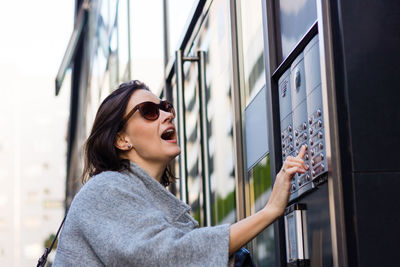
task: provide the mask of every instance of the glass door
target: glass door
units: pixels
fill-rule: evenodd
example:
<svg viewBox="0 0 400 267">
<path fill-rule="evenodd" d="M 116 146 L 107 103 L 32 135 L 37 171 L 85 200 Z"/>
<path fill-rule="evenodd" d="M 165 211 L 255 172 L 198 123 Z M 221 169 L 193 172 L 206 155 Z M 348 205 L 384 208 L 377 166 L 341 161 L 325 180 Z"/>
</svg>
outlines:
<svg viewBox="0 0 400 267">
<path fill-rule="evenodd" d="M 236 221 L 235 183 L 233 129 L 231 89 L 232 78 L 231 74 L 232 66 L 231 55 L 229 17 L 229 0 L 214 0 L 209 7 L 208 13 L 192 40 L 182 53 L 181 60 L 177 60 L 175 64 L 181 64 L 180 70 L 176 68 L 178 84 L 180 79 L 179 75 L 182 75 L 181 87 L 177 86 L 177 94 L 178 104 L 181 108 L 180 117 L 180 133 L 186 137 L 181 142 L 184 147 L 180 163 L 185 167 L 180 170 L 187 178 L 181 181 L 181 191 L 186 195 L 185 199 L 192 209 L 192 214 L 199 222 L 200 226 L 215 225 L 223 223 L 232 223 Z M 179 103 L 180 99 L 184 103 Z"/>
</svg>

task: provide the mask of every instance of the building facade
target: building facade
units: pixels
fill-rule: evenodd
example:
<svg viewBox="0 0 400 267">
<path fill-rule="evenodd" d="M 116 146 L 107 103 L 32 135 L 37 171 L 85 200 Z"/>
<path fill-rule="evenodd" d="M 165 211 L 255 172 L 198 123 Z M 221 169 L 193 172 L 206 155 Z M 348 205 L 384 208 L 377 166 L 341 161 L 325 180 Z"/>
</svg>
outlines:
<svg viewBox="0 0 400 267">
<path fill-rule="evenodd" d="M 170 190 L 192 207 L 192 213 L 202 227 L 235 222 L 260 210 L 268 201 L 275 177 L 286 157 L 295 155 L 302 144 L 307 146 L 305 161 L 311 168 L 305 175 L 296 175 L 292 182 L 290 201 L 284 216 L 265 230 L 248 244 L 257 266 L 374 266 L 391 264 L 390 254 L 394 252 L 399 217 L 389 208 L 395 201 L 395 189 L 399 184 L 399 170 L 395 155 L 400 127 L 391 120 L 400 121 L 400 116 L 392 96 L 398 94 L 393 86 L 398 57 L 396 45 L 400 43 L 398 32 L 399 21 L 398 4 L 393 0 L 380 5 L 372 1 L 283 0 L 275 1 L 256 1 L 204 0 L 190 1 L 166 0 L 158 4 L 163 7 L 163 78 L 160 82 L 160 96 L 173 102 L 176 108 L 179 142 L 182 152 L 175 162 L 175 173 L 180 179 Z M 77 23 L 57 79 L 57 91 L 62 85 L 63 74 L 72 65 L 72 99 L 68 149 L 67 206 L 80 186 L 78 178 L 82 168 L 81 147 L 100 100 L 122 81 L 135 77 L 131 68 L 133 61 L 129 43 L 135 38 L 119 19 L 128 10 L 129 19 L 131 1 L 115 1 L 77 1 Z M 103 14 L 97 12 L 106 5 L 113 14 L 108 32 Z M 182 7 L 187 22 L 183 25 L 177 15 Z M 103 62 L 99 70 L 95 70 L 96 60 Z M 379 248 L 374 245 L 385 243 L 392 246 Z M 379 29 L 379 25 L 386 27 L 384 35 Z M 191 5 L 191 9 L 182 6 L 183 2 Z M 375 155 L 386 154 L 383 160 Z M 379 227 L 384 221 L 386 229 Z M 370 229 L 380 229 L 372 234 Z"/>
</svg>

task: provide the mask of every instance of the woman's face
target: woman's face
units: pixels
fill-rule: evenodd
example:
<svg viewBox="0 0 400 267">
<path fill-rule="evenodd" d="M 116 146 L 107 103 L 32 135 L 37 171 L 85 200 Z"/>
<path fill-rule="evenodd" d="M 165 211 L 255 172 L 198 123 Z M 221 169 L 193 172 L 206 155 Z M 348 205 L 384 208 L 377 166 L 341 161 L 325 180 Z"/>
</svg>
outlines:
<svg viewBox="0 0 400 267">
<path fill-rule="evenodd" d="M 129 153 L 135 161 L 142 161 L 158 163 L 167 163 L 175 157 L 180 154 L 180 149 L 177 143 L 176 129 L 173 122 L 174 116 L 172 113 L 164 111 L 160 109 L 158 119 L 154 120 L 148 120 L 143 117 L 138 109 L 127 122 L 124 131 L 125 138 L 133 148 L 129 152 Z M 149 91 L 145 90 L 136 90 L 131 96 L 125 112 L 125 116 L 137 105 L 143 102 L 150 101 L 159 104 L 161 100 L 155 95 Z M 163 135 L 167 130 L 170 131 L 173 130 L 173 134 L 168 135 L 168 139 Z"/>
</svg>

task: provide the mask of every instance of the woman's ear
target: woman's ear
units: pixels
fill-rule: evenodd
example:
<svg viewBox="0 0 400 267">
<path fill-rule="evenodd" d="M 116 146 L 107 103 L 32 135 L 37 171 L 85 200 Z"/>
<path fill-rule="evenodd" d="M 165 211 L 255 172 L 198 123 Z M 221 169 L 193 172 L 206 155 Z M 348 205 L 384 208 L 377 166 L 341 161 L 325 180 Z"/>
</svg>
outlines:
<svg viewBox="0 0 400 267">
<path fill-rule="evenodd" d="M 125 134 L 121 133 L 117 133 L 117 135 L 115 139 L 114 146 L 118 148 L 120 150 L 124 151 L 128 151 L 132 149 L 132 145 L 130 144 L 129 139 Z"/>
</svg>

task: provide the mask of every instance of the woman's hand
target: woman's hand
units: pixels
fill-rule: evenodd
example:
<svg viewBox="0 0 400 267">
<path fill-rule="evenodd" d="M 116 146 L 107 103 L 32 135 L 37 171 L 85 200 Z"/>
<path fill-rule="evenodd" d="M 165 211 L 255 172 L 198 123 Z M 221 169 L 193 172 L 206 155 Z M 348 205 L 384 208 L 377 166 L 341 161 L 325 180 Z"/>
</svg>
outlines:
<svg viewBox="0 0 400 267">
<path fill-rule="evenodd" d="M 285 209 L 289 199 L 290 195 L 291 180 L 294 177 L 295 173 L 305 173 L 308 168 L 302 159 L 304 157 L 306 150 L 306 146 L 303 145 L 299 153 L 296 157 L 288 156 L 279 172 L 276 177 L 272 192 L 269 200 L 267 204 L 264 209 L 268 210 L 273 214 L 275 214 L 276 218 L 282 215 Z"/>
<path fill-rule="evenodd" d="M 303 145 L 299 153 L 296 157 L 288 157 L 284 163 L 282 168 L 276 177 L 272 192 L 269 200 L 266 206 L 261 210 L 254 214 L 231 225 L 230 230 L 229 255 L 231 255 L 241 247 L 251 240 L 270 224 L 274 222 L 277 218 L 283 214 L 289 199 L 290 194 L 291 180 L 297 172 L 302 173 L 306 172 L 307 167 L 302 159 L 306 151 L 306 147 Z"/>
</svg>

